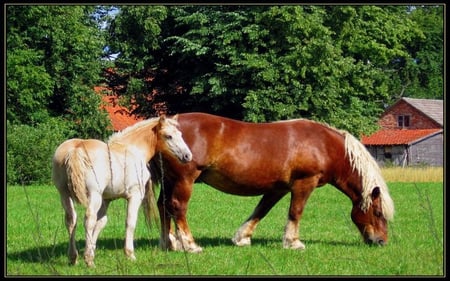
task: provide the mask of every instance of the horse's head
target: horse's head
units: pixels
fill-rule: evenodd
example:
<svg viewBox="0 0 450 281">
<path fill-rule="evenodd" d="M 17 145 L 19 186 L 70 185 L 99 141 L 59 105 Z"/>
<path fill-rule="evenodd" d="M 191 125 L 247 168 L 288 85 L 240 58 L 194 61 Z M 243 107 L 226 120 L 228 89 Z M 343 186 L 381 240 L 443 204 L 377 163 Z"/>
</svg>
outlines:
<svg viewBox="0 0 450 281">
<path fill-rule="evenodd" d="M 178 128 L 178 115 L 171 118 L 163 116 L 159 117 L 159 122 L 157 126 L 157 151 L 158 151 L 166 155 L 172 155 L 177 157 L 182 163 L 188 162 L 192 160 L 192 153 L 182 137 L 182 133 Z"/>
<path fill-rule="evenodd" d="M 351 217 L 353 221 L 356 225 L 363 236 L 364 240 L 367 244 L 382 245 L 387 244 L 388 238 L 388 229 L 387 220 L 384 216 L 382 209 L 381 192 L 379 187 L 375 187 L 371 193 L 371 203 L 367 210 L 363 210 L 361 207 L 361 202 L 354 202 Z"/>
<path fill-rule="evenodd" d="M 353 206 L 351 217 L 361 233 L 366 243 L 370 244 L 383 245 L 387 244 L 388 238 L 388 221 L 392 219 L 394 214 L 394 204 L 389 194 L 387 186 L 382 176 L 381 171 L 375 160 L 367 150 L 364 145 L 349 133 L 345 133 L 345 147 L 347 155 L 351 165 L 350 170 L 354 177 L 346 177 L 354 183 L 349 186 L 353 186 L 352 196 Z"/>
</svg>

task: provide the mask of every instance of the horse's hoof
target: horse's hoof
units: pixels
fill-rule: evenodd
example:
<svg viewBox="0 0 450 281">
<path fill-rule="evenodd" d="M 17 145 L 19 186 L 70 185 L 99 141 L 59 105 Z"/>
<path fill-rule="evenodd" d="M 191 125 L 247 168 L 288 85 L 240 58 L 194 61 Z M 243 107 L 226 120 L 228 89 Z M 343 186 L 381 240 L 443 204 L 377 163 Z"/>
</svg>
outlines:
<svg viewBox="0 0 450 281">
<path fill-rule="evenodd" d="M 233 239 L 232 237 L 232 241 L 234 245 L 239 246 L 249 246 L 251 245 L 251 241 L 250 237 L 246 237 L 238 240 L 235 236 Z"/>
<path fill-rule="evenodd" d="M 76 256 L 77 257 L 73 257 L 69 258 L 69 265 L 73 266 L 78 264 L 78 257 Z"/>
<path fill-rule="evenodd" d="M 136 259 L 135 254 L 134 256 L 134 251 L 127 249 L 125 249 L 125 254 L 127 257 L 129 259 L 133 261 L 137 260 Z"/>
<path fill-rule="evenodd" d="M 203 251 L 202 247 L 200 247 L 196 245 L 194 246 L 192 248 L 192 246 L 188 248 L 188 252 L 191 253 L 201 253 Z"/>
<path fill-rule="evenodd" d="M 300 240 L 296 240 L 290 243 L 286 241 L 283 242 L 283 247 L 287 249 L 288 249 L 304 250 L 305 246 Z"/>
<path fill-rule="evenodd" d="M 90 268 L 94 268 L 95 266 L 94 261 L 94 257 L 92 256 L 85 256 L 84 258 L 86 265 Z"/>
<path fill-rule="evenodd" d="M 86 261 L 86 263 L 87 267 L 91 268 L 95 268 L 95 263 L 92 261 Z"/>
</svg>

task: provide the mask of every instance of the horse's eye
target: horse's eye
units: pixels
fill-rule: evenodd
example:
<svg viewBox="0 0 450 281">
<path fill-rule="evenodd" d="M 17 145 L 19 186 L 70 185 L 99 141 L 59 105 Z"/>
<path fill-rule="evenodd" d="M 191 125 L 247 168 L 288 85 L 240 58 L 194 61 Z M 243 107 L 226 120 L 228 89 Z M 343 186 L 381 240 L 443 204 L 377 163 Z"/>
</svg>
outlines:
<svg viewBox="0 0 450 281">
<path fill-rule="evenodd" d="M 381 212 L 378 210 L 374 210 L 374 215 L 379 218 L 380 217 L 382 217 L 382 212 Z"/>
<path fill-rule="evenodd" d="M 166 135 L 165 137 L 167 140 L 171 140 L 172 138 L 172 136 L 171 135 Z"/>
</svg>

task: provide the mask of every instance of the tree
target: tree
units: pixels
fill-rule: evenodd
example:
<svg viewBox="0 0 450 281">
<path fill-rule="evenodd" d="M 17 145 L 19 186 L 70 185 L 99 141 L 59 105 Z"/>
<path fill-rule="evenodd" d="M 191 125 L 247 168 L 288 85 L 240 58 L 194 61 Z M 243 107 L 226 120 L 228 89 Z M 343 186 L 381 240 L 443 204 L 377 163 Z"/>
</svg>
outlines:
<svg viewBox="0 0 450 281">
<path fill-rule="evenodd" d="M 148 96 L 152 96 L 152 90 L 149 86 L 149 82 L 153 81 L 155 76 L 164 76 L 164 68 L 156 63 L 159 59 L 160 42 L 164 39 L 161 38 L 161 26 L 167 15 L 167 8 L 163 6 L 126 6 L 120 7 L 120 13 L 109 21 L 108 53 L 113 54 L 118 54 L 114 62 L 114 70 L 109 72 L 109 85 L 117 89 L 117 93 L 128 96 L 129 100 L 141 106 L 133 113 L 137 114 L 142 113 L 147 116 L 154 115 L 155 109 L 143 110 L 143 108 L 149 108 L 146 104 L 148 101 Z"/>
<path fill-rule="evenodd" d="M 126 7 L 126 13 L 119 13 L 112 25 L 114 32 L 124 22 L 133 23 L 134 32 L 122 28 L 122 34 L 128 35 L 120 37 L 111 31 L 113 42 L 118 41 L 116 52 L 120 52 L 124 60 L 118 60 L 117 71 L 123 74 L 127 88 L 139 105 L 136 113 L 156 115 L 155 104 L 165 103 L 168 113 L 191 111 L 203 111 L 255 122 L 260 122 L 303 117 L 325 122 L 358 135 L 369 134 L 377 129 L 377 121 L 386 104 L 390 104 L 418 80 L 420 70 L 414 64 L 418 55 L 410 53 L 415 42 L 422 42 L 426 38 L 420 24 L 411 15 L 409 7 L 405 6 L 234 6 L 168 6 L 164 15 L 157 18 L 159 22 L 159 28 L 145 29 L 143 13 L 139 13 L 142 7 Z M 150 38 L 152 49 L 139 48 L 141 38 Z M 134 61 L 132 67 L 123 67 L 124 62 Z"/>
<path fill-rule="evenodd" d="M 51 178 L 51 157 L 58 144 L 66 139 L 74 137 L 103 139 L 108 135 L 110 123 L 106 113 L 100 110 L 101 97 L 93 90 L 101 81 L 102 58 L 105 40 L 99 27 L 99 19 L 94 6 L 24 6 L 15 5 L 6 7 L 6 54 L 7 60 L 6 81 L 7 154 L 8 184 L 49 183 Z"/>
<path fill-rule="evenodd" d="M 443 99 L 444 95 L 444 59 L 444 41 L 443 6 L 430 5 L 424 6 L 414 7 L 410 14 L 410 20 L 416 22 L 424 36 L 411 42 L 406 46 L 413 59 L 409 61 L 407 66 L 411 69 L 409 79 L 409 85 L 404 92 L 405 96 L 421 98 Z"/>
<path fill-rule="evenodd" d="M 92 16 L 95 11 L 95 6 L 7 6 L 7 13 L 7 119 L 13 124 L 22 124 L 35 125 L 45 122 L 52 116 L 64 116 L 72 125 L 79 137 L 93 137 L 100 138 L 105 137 L 109 123 L 106 114 L 99 109 L 101 97 L 92 90 L 100 82 L 101 66 L 100 60 L 105 42 L 97 23 Z"/>
</svg>

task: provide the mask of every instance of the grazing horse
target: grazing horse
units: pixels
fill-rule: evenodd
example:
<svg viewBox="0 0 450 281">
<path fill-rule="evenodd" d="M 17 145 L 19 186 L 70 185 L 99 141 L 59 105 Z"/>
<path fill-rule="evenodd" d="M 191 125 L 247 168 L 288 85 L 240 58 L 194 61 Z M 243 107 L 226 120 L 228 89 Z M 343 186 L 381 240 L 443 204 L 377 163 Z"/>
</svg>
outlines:
<svg viewBox="0 0 450 281">
<path fill-rule="evenodd" d="M 179 160 L 179 164 L 186 163 L 192 159 L 192 154 L 182 137 L 181 133 L 178 129 L 177 117 L 167 118 L 163 116 L 138 122 L 134 125 L 112 135 L 107 143 L 93 139 L 70 139 L 62 143 L 56 150 L 53 157 L 52 179 L 60 195 L 61 202 L 65 212 L 65 222 L 69 235 L 69 244 L 68 255 L 70 264 L 76 264 L 78 256 L 75 240 L 75 231 L 77 223 L 77 216 L 74 206 L 74 202 L 82 204 L 86 209 L 84 222 L 86 245 L 84 256 L 84 260 L 89 267 L 94 266 L 94 254 L 99 233 L 105 227 L 107 220 L 106 214 L 110 201 L 120 198 L 125 198 L 128 202 L 126 223 L 125 254 L 132 260 L 136 259 L 134 254 L 133 237 L 140 205 L 143 201 L 146 219 L 150 219 L 150 205 L 153 195 L 151 187 L 150 174 L 147 164 L 157 151 L 163 155 L 174 157 Z"/>
<path fill-rule="evenodd" d="M 187 223 L 186 214 L 194 182 L 201 181 L 225 193 L 243 196 L 263 196 L 251 215 L 236 232 L 232 241 L 236 246 L 251 245 L 251 237 L 257 225 L 277 202 L 289 192 L 291 197 L 287 221 L 282 241 L 284 248 L 304 249 L 305 245 L 299 240 L 299 223 L 306 203 L 313 190 L 328 183 L 334 186 L 350 198 L 352 205 L 351 217 L 366 243 L 384 245 L 388 242 L 387 222 L 393 218 L 394 206 L 378 165 L 362 144 L 348 132 L 338 130 L 322 123 L 301 119 L 264 123 L 249 123 L 202 113 L 179 113 L 179 124 L 185 140 L 193 154 L 193 160 L 185 165 L 177 164 L 172 157 L 151 161 L 151 170 L 154 183 L 160 183 L 162 188 L 158 201 L 158 206 L 162 228 L 161 232 L 160 245 L 163 249 L 201 252 L 202 248 L 196 244 Z M 175 222 L 175 232 L 172 228 L 171 219 Z"/>
</svg>

